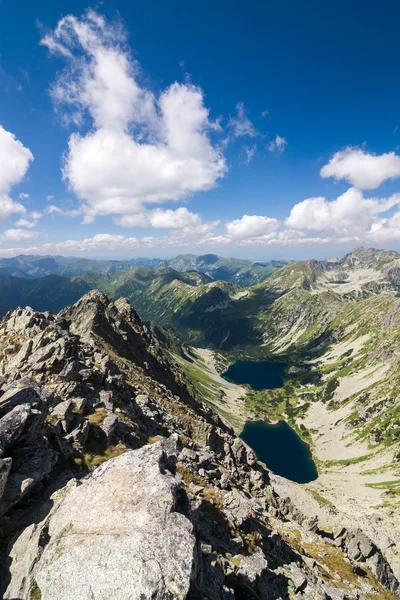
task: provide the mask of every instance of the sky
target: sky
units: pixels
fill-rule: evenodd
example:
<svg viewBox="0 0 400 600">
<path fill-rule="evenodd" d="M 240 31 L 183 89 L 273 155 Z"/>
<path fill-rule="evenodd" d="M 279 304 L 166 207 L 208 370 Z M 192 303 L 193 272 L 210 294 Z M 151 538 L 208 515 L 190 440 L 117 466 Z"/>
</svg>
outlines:
<svg viewBox="0 0 400 600">
<path fill-rule="evenodd" d="M 23 2 L 0 1 L 0 258 L 22 254 L 57 254 L 108 258 L 147 256 L 170 257 L 182 252 L 209 253 L 267 260 L 274 258 L 299 259 L 339 256 L 360 245 L 400 250 L 400 39 L 398 35 L 400 5 L 390 0 L 339 0 L 332 2 L 285 0 L 218 0 L 197 2 L 150 0 L 109 0 L 91 5 L 79 0 Z"/>
</svg>

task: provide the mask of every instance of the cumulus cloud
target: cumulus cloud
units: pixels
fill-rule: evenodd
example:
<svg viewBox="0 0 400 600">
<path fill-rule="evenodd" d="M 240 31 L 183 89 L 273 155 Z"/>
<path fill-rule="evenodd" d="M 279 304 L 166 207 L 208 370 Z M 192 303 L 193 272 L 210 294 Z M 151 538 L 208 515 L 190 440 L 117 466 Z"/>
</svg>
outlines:
<svg viewBox="0 0 400 600">
<path fill-rule="evenodd" d="M 0 194 L 8 194 L 13 186 L 21 182 L 25 175 L 30 163 L 33 159 L 33 156 L 29 149 L 24 146 L 14 135 L 6 130 L 0 124 Z"/>
<path fill-rule="evenodd" d="M 29 231 L 25 229 L 19 228 L 11 228 L 6 230 L 5 230 L 3 235 L 6 240 L 10 240 L 15 241 L 31 239 L 36 238 L 40 233 L 33 231 Z"/>
<path fill-rule="evenodd" d="M 232 130 L 234 136 L 239 137 L 246 136 L 251 137 L 255 137 L 257 134 L 257 132 L 249 118 L 247 116 L 245 108 L 243 102 L 239 102 L 236 106 L 237 113 L 235 117 L 230 117 L 228 125 Z"/>
<path fill-rule="evenodd" d="M 150 215 L 150 222 L 152 226 L 156 228 L 177 229 L 183 229 L 187 228 L 190 229 L 203 227 L 202 220 L 200 214 L 191 212 L 185 207 L 181 207 L 176 210 L 172 210 L 154 209 Z"/>
<path fill-rule="evenodd" d="M 287 142 L 285 138 L 276 134 L 275 140 L 271 141 L 268 146 L 269 151 L 274 152 L 283 153 L 287 144 Z"/>
<path fill-rule="evenodd" d="M 327 165 L 323 166 L 320 173 L 323 178 L 333 177 L 338 180 L 344 179 L 352 185 L 365 190 L 378 188 L 385 180 L 400 177 L 400 157 L 393 152 L 391 152 L 379 155 L 366 152 L 360 148 L 347 147 L 343 150 L 335 153 Z"/>
<path fill-rule="evenodd" d="M 194 85 L 174 83 L 157 96 L 141 84 L 140 68 L 126 44 L 125 33 L 121 26 L 109 23 L 100 15 L 88 10 L 80 19 L 70 15 L 61 19 L 53 32 L 49 32 L 41 41 L 51 52 L 61 54 L 68 63 L 52 88 L 52 96 L 58 110 L 63 109 L 62 116 L 77 125 L 83 123 L 88 115 L 93 125 L 87 134 L 73 133 L 70 137 L 63 167 L 63 176 L 68 185 L 81 201 L 88 221 L 98 215 L 118 215 L 121 223 L 126 222 L 122 217 L 142 212 L 143 205 L 181 199 L 193 193 L 212 189 L 227 170 L 226 162 L 218 147 L 211 140 L 216 127 L 209 117 L 202 90 Z"/>
<path fill-rule="evenodd" d="M 250 215 L 245 214 L 241 219 L 237 219 L 227 223 L 226 228 L 227 233 L 234 238 L 252 238 L 269 234 L 277 229 L 279 225 L 279 221 L 277 219 L 264 216 Z"/>
<path fill-rule="evenodd" d="M 16 224 L 17 227 L 21 227 L 30 229 L 35 227 L 37 224 L 42 215 L 39 211 L 33 211 L 30 213 L 26 214 L 26 218 L 22 218 L 17 221 Z"/>
<path fill-rule="evenodd" d="M 381 215 L 400 203 L 400 194 L 396 194 L 387 199 L 365 198 L 362 192 L 356 188 L 350 188 L 335 200 L 329 201 L 323 197 L 309 198 L 295 205 L 292 209 L 289 216 L 286 220 L 286 226 L 297 230 L 335 232 L 346 234 L 355 235 L 368 232 L 372 225 L 378 222 Z"/>
<path fill-rule="evenodd" d="M 141 213 L 114 218 L 114 222 L 119 226 L 128 228 L 147 227 L 152 227 L 156 229 L 178 230 L 190 232 L 194 230 L 199 234 L 207 232 L 214 228 L 218 222 L 204 223 L 199 213 L 190 212 L 186 207 L 180 207 L 174 210 L 170 209 L 165 210 L 160 208 L 155 209 Z"/>
<path fill-rule="evenodd" d="M 29 149 L 24 146 L 13 134 L 6 130 L 0 124 L 0 221 L 5 220 L 11 213 L 21 213 L 25 212 L 24 206 L 20 203 L 13 201 L 9 196 L 12 187 L 20 183 L 24 177 L 33 158 L 33 156 Z"/>
</svg>

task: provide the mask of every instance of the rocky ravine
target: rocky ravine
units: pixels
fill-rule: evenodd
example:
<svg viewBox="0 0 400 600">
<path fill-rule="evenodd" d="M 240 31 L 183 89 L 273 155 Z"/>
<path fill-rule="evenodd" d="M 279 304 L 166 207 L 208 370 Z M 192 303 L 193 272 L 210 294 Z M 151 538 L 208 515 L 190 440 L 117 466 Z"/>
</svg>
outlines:
<svg viewBox="0 0 400 600">
<path fill-rule="evenodd" d="M 0 587 L 1 597 L 8 600 L 133 600 L 187 598 L 191 600 L 301 598 L 390 598 L 399 593 L 398 583 L 383 553 L 364 533 L 339 526 L 332 531 L 323 531 L 316 515 L 306 516 L 287 499 L 275 493 L 268 471 L 230 429 L 198 399 L 179 368 L 170 362 L 156 337 L 124 298 L 114 303 L 95 290 L 56 316 L 23 308 L 9 313 L 0 324 L 1 382 L 0 409 L 0 527 L 2 554 Z"/>
</svg>

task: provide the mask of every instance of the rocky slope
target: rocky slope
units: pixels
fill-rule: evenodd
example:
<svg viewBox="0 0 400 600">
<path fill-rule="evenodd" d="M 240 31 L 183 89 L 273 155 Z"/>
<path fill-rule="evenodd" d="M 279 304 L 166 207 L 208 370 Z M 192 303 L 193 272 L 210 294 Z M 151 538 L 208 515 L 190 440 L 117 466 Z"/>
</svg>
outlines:
<svg viewBox="0 0 400 600">
<path fill-rule="evenodd" d="M 204 405 L 178 366 L 174 365 L 151 329 L 142 322 L 125 298 L 114 303 L 101 293 L 94 290 L 56 316 L 23 308 L 7 314 L 0 326 L 1 380 L 0 411 L 0 524 L 2 555 L 0 584 L 2 597 L 9 600 L 79 600 L 187 598 L 191 600 L 298 598 L 391 598 L 400 588 L 384 552 L 362 532 L 343 525 L 332 530 L 320 526 L 317 515 L 304 515 L 289 499 L 276 494 L 269 472 L 221 420 Z"/>
</svg>

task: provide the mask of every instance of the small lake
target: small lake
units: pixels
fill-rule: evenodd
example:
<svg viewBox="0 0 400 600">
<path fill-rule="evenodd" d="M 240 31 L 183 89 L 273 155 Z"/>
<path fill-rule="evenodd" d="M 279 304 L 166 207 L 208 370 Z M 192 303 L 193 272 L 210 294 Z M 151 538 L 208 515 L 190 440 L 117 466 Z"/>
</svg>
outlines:
<svg viewBox="0 0 400 600">
<path fill-rule="evenodd" d="M 266 464 L 268 468 L 276 474 L 298 483 L 307 483 L 318 478 L 317 469 L 311 454 L 310 448 L 286 422 L 281 421 L 276 424 L 269 424 L 263 421 L 246 422 L 240 438 L 253 449 L 258 459 Z"/>
<path fill-rule="evenodd" d="M 254 390 L 273 389 L 279 388 L 284 385 L 286 364 L 277 362 L 257 361 L 243 361 L 239 360 L 232 364 L 221 376 L 228 381 L 238 384 L 249 384 Z"/>
</svg>

